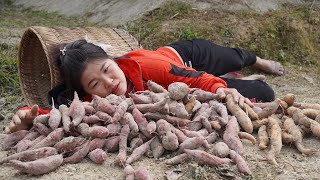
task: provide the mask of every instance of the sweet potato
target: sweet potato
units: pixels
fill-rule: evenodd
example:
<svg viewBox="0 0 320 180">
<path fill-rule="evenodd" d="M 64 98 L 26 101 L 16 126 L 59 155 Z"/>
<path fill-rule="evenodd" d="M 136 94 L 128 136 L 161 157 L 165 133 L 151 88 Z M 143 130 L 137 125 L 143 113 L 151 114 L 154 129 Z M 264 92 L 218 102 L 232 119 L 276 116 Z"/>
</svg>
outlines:
<svg viewBox="0 0 320 180">
<path fill-rule="evenodd" d="M 270 138 L 270 149 L 267 155 L 267 158 L 268 162 L 274 165 L 277 165 L 275 158 L 276 155 L 279 154 L 282 148 L 282 147 L 281 129 L 276 119 L 271 117 L 268 118 L 269 121 L 267 127 L 267 131 Z"/>
<path fill-rule="evenodd" d="M 213 128 L 213 129 L 218 131 L 221 130 L 222 127 L 221 126 L 219 122 L 217 121 L 210 121 L 210 123 Z"/>
<path fill-rule="evenodd" d="M 152 152 L 154 158 L 156 159 L 160 158 L 162 154 L 163 154 L 165 150 L 162 145 L 159 137 L 157 136 L 155 136 L 154 139 L 150 145 L 150 148 Z"/>
<path fill-rule="evenodd" d="M 311 149 L 308 149 L 304 147 L 302 143 L 302 138 L 303 140 L 302 134 L 299 129 L 294 123 L 294 121 L 290 118 L 286 118 L 284 122 L 284 127 L 292 137 L 291 142 L 292 143 L 294 143 L 298 150 L 302 153 L 306 155 L 310 155 L 315 153 L 315 150 Z"/>
<path fill-rule="evenodd" d="M 130 131 L 130 129 L 128 125 L 126 125 L 122 127 L 120 136 L 119 145 L 119 153 L 116 157 L 114 163 L 115 161 L 115 164 L 120 166 L 124 166 L 125 160 L 126 162 L 127 154 L 127 145 L 128 135 Z"/>
<path fill-rule="evenodd" d="M 189 115 L 190 114 L 191 114 L 194 107 L 195 107 L 196 103 L 196 98 L 193 94 L 189 99 L 187 103 L 185 105 L 185 109 Z"/>
<path fill-rule="evenodd" d="M 291 116 L 295 123 L 296 124 L 302 125 L 308 128 L 310 127 L 312 119 L 311 119 L 304 115 L 300 109 L 292 106 L 287 109 L 287 114 L 288 112 L 289 116 Z"/>
<path fill-rule="evenodd" d="M 42 135 L 45 135 L 46 136 L 52 132 L 52 129 L 47 127 L 47 126 L 41 123 L 35 123 L 33 127 L 36 131 Z"/>
<path fill-rule="evenodd" d="M 106 150 L 106 151 L 111 153 L 115 152 L 119 150 L 119 146 L 120 136 L 114 136 L 107 138 L 105 142 L 105 146 L 104 150 Z"/>
<path fill-rule="evenodd" d="M 281 133 L 282 141 L 283 143 L 291 145 L 293 142 L 293 136 L 287 132 L 283 130 Z"/>
<path fill-rule="evenodd" d="M 186 162 L 188 159 L 189 161 L 189 156 L 185 153 L 181 153 L 183 154 L 180 154 L 171 158 L 166 160 L 165 163 L 168 165 L 175 165 Z"/>
<path fill-rule="evenodd" d="M 239 130 L 238 123 L 235 117 L 236 116 L 232 116 L 229 120 L 228 125 L 227 123 L 226 128 L 223 135 L 223 141 L 227 144 L 230 149 L 235 150 L 238 154 L 242 155 L 244 153 L 244 149 L 241 141 L 238 135 Z"/>
<path fill-rule="evenodd" d="M 84 143 L 80 149 L 70 156 L 66 158 L 63 159 L 63 163 L 69 163 L 74 164 L 80 162 L 89 152 L 90 144 L 90 140 L 86 140 L 88 141 Z"/>
<path fill-rule="evenodd" d="M 109 136 L 109 130 L 105 127 L 99 126 L 95 126 L 93 127 L 89 127 L 88 132 L 88 136 L 94 138 L 105 138 Z"/>
<path fill-rule="evenodd" d="M 151 136 L 147 129 L 148 122 L 147 120 L 141 112 L 136 108 L 134 108 L 132 112 L 132 115 L 139 128 L 140 132 L 144 135 L 149 138 L 152 138 L 152 134 Z"/>
<path fill-rule="evenodd" d="M 213 129 L 211 124 L 209 120 L 207 120 L 209 119 L 201 115 L 200 118 L 201 122 L 203 126 L 209 133 L 213 132 Z"/>
<path fill-rule="evenodd" d="M 210 154 L 204 151 L 200 150 L 191 150 L 185 149 L 184 151 L 189 157 L 195 159 L 198 163 L 207 165 L 212 166 L 218 166 L 222 164 L 230 163 L 231 161 L 230 159 L 226 158 L 220 158 L 216 156 Z"/>
<path fill-rule="evenodd" d="M 60 105 L 59 108 L 59 112 L 60 110 L 62 120 L 63 128 L 66 131 L 64 132 L 69 132 L 70 130 L 71 123 L 71 119 L 69 115 L 69 108 L 65 105 Z"/>
<path fill-rule="evenodd" d="M 74 98 L 71 104 L 70 105 L 69 110 L 69 114 L 72 119 L 72 125 L 74 126 L 78 126 L 81 122 L 83 118 L 85 115 L 85 109 L 82 103 L 79 99 L 77 92 L 75 90 L 74 94 Z"/>
<path fill-rule="evenodd" d="M 318 114 L 315 119 L 316 122 L 320 123 L 320 114 Z"/>
<path fill-rule="evenodd" d="M 314 103 L 295 103 L 292 105 L 301 109 L 310 109 L 308 108 L 313 109 L 320 110 L 320 104 Z"/>
<path fill-rule="evenodd" d="M 182 102 L 174 100 L 169 99 L 171 100 L 168 101 L 169 109 L 169 113 L 173 115 L 174 116 L 182 118 L 188 118 L 189 116 L 189 114 L 185 108 L 185 106 Z"/>
<path fill-rule="evenodd" d="M 212 100 L 209 103 L 210 105 L 213 109 L 213 111 L 217 112 L 219 116 L 220 115 L 221 118 L 217 119 L 219 120 L 221 125 L 224 126 L 227 124 L 228 120 L 228 114 L 226 106 L 225 106 L 221 103 L 217 102 L 219 101 Z M 210 116 L 210 118 L 212 114 L 211 112 Z M 211 120 L 213 120 L 212 118 Z"/>
<path fill-rule="evenodd" d="M 150 91 L 157 93 L 168 93 L 168 91 L 160 85 L 150 80 L 147 81 L 147 86 Z"/>
<path fill-rule="evenodd" d="M 280 101 L 282 101 L 278 98 L 271 103 L 270 104 L 270 105 L 262 109 L 262 111 L 258 113 L 258 115 L 260 119 L 267 118 L 271 115 L 275 113 L 277 110 L 280 104 Z"/>
<path fill-rule="evenodd" d="M 97 111 L 95 114 L 98 118 L 108 123 L 111 123 L 112 117 L 108 114 L 104 112 L 100 111 Z"/>
<path fill-rule="evenodd" d="M 175 83 L 171 83 L 168 87 L 169 97 L 174 100 L 178 100 L 177 101 L 182 99 L 183 98 L 188 94 L 189 94 L 190 90 L 187 84 L 186 84 L 182 82 L 173 82 Z"/>
<path fill-rule="evenodd" d="M 41 123 L 47 125 L 48 124 L 48 120 L 50 116 L 48 115 L 50 114 L 41 114 L 43 115 L 39 115 L 36 117 L 35 118 L 33 121 L 33 124 L 37 123 Z"/>
<path fill-rule="evenodd" d="M 105 145 L 106 139 L 99 138 L 96 138 L 92 139 L 89 145 L 90 146 L 89 149 L 90 152 L 96 149 L 103 149 L 104 145 Z"/>
<path fill-rule="evenodd" d="M 228 145 L 223 142 L 219 142 L 215 144 L 214 143 L 213 149 L 214 155 L 219 156 L 217 157 L 223 158 L 227 157 L 229 154 L 230 150 L 228 146 Z"/>
<path fill-rule="evenodd" d="M 200 117 L 202 114 L 206 117 L 207 115 L 209 118 L 210 114 L 208 113 L 211 113 L 212 109 L 210 108 L 208 103 L 202 103 L 200 109 L 197 111 L 192 120 L 188 125 L 188 129 L 193 131 L 197 131 L 201 129 L 202 127 L 202 123 L 200 119 Z"/>
<path fill-rule="evenodd" d="M 93 114 L 95 115 L 85 116 L 84 115 L 82 122 L 88 124 L 94 124 L 99 123 L 105 120 L 100 119 L 97 115 Z"/>
<path fill-rule="evenodd" d="M 36 139 L 32 141 L 32 143 L 29 148 L 33 147 L 34 146 L 45 138 L 47 136 L 41 135 L 40 136 L 36 138 Z"/>
<path fill-rule="evenodd" d="M 192 110 L 192 113 L 197 112 L 201 107 L 201 102 L 197 100 L 196 99 L 195 104 Z"/>
<path fill-rule="evenodd" d="M 218 100 L 220 99 L 218 95 L 211 92 L 209 92 L 199 89 L 196 90 L 191 94 L 195 95 L 196 99 L 201 102 L 206 102 L 212 100 Z"/>
<path fill-rule="evenodd" d="M 198 137 L 202 136 L 199 132 L 195 131 L 190 131 L 186 129 L 180 129 L 186 136 L 190 138 L 194 137 Z"/>
<path fill-rule="evenodd" d="M 71 136 L 63 138 L 61 141 L 60 141 L 54 145 L 54 149 L 55 147 L 59 153 L 66 153 L 71 152 L 77 147 L 81 146 L 86 141 L 85 138 L 80 137 L 76 137 Z"/>
<path fill-rule="evenodd" d="M 166 120 L 162 119 L 158 120 L 156 124 L 157 128 L 158 129 L 156 129 L 159 136 L 161 137 L 165 135 L 167 131 L 171 131 L 171 126 Z"/>
<path fill-rule="evenodd" d="M 126 112 L 128 108 L 128 103 L 126 101 L 122 101 L 116 108 L 113 116 L 111 122 L 114 123 L 119 122 L 122 117 L 123 117 Z"/>
<path fill-rule="evenodd" d="M 150 174 L 149 173 L 145 168 L 141 167 L 139 167 L 136 171 L 135 169 L 134 175 L 136 179 L 141 180 L 151 180 Z"/>
<path fill-rule="evenodd" d="M 52 100 L 52 104 L 53 102 L 52 108 L 49 113 L 49 117 L 50 116 L 48 120 L 48 124 L 50 128 L 54 130 L 58 128 L 60 124 L 61 120 L 61 116 L 62 117 L 60 112 L 59 110 L 55 108 L 53 98 Z"/>
<path fill-rule="evenodd" d="M 84 102 L 81 104 L 83 104 L 85 111 L 85 115 L 88 115 L 89 116 L 95 113 L 95 110 L 91 102 Z"/>
<path fill-rule="evenodd" d="M 131 165 L 126 165 L 125 169 L 124 167 L 124 172 L 126 177 L 124 178 L 127 180 L 134 180 L 135 178 L 134 174 L 135 170 L 133 169 Z"/>
<path fill-rule="evenodd" d="M 242 173 L 247 175 L 251 175 L 252 173 L 246 162 L 242 157 L 241 155 L 240 155 L 236 152 L 232 150 L 230 150 L 230 156 L 233 161 L 234 162 L 236 163 L 238 170 Z"/>
<path fill-rule="evenodd" d="M 150 134 L 154 133 L 156 131 L 157 125 L 156 127 L 156 122 L 154 121 L 150 121 L 147 126 L 147 130 L 149 133 Z"/>
<path fill-rule="evenodd" d="M 250 141 L 251 141 L 251 142 L 254 146 L 256 143 L 256 141 L 255 137 L 248 133 L 244 132 L 239 132 L 238 135 L 240 139 L 246 139 Z"/>
<path fill-rule="evenodd" d="M 61 140 L 64 136 L 64 132 L 62 128 L 58 128 L 53 131 L 46 137 L 38 143 L 31 147 L 30 149 L 35 149 L 43 147 L 50 147 L 54 145 Z"/>
<path fill-rule="evenodd" d="M 179 143 L 181 143 L 185 141 L 185 140 L 189 138 L 190 137 L 188 137 L 180 130 L 176 128 L 172 128 L 172 130 L 176 135 L 178 138 Z"/>
<path fill-rule="evenodd" d="M 315 120 L 318 115 L 320 115 L 320 110 L 312 109 L 302 109 L 301 112 L 306 116 L 311 119 Z"/>
<path fill-rule="evenodd" d="M 30 141 L 34 140 L 40 136 L 40 134 L 36 131 L 34 131 L 30 130 L 29 133 L 21 140 L 32 140 Z"/>
<path fill-rule="evenodd" d="M 32 146 L 33 144 L 33 140 L 40 136 L 40 134 L 38 132 L 34 131 L 29 131 L 29 133 L 21 140 L 12 148 L 15 148 L 16 150 L 16 152 L 21 152 L 26 150 Z"/>
<path fill-rule="evenodd" d="M 268 123 L 268 119 L 266 118 L 262 118 L 264 119 L 252 121 L 253 127 L 253 129 L 257 130 L 258 129 L 262 126 L 265 125 L 269 124 Z"/>
<path fill-rule="evenodd" d="M 115 123 L 114 123 L 107 125 L 107 128 L 109 132 L 109 136 L 111 136 L 118 135 L 120 132 L 122 127 L 121 126 L 119 122 Z"/>
<path fill-rule="evenodd" d="M 96 149 L 90 152 L 89 154 L 89 158 L 94 162 L 98 164 L 102 164 L 106 161 L 107 157 L 107 155 L 104 150 L 97 148 L 99 149 Z"/>
<path fill-rule="evenodd" d="M 142 157 L 145 152 L 147 152 L 147 151 L 150 147 L 150 145 L 152 142 L 154 138 L 151 139 L 137 148 L 133 150 L 132 154 L 127 158 L 126 163 L 126 164 L 130 164 L 135 161 L 139 159 L 141 157 Z"/>
<path fill-rule="evenodd" d="M 10 160 L 10 166 L 14 166 L 13 167 L 21 172 L 26 173 L 33 175 L 39 175 L 48 173 L 56 169 L 62 164 L 63 160 L 63 158 L 61 154 L 57 154 L 59 155 L 54 155 L 28 162 L 22 162 L 18 160 Z"/>
<path fill-rule="evenodd" d="M 123 95 L 119 95 L 119 96 L 114 94 L 110 94 L 104 98 L 111 104 L 117 106 L 122 102 L 126 100 L 126 97 Z"/>
<path fill-rule="evenodd" d="M 88 124 L 84 123 L 80 123 L 76 128 L 77 130 L 82 136 L 87 137 L 89 136 L 89 130 L 90 126 Z"/>
<path fill-rule="evenodd" d="M 178 149 L 179 145 L 178 138 L 175 134 L 170 131 L 167 131 L 165 135 L 162 138 L 162 144 L 163 148 L 170 151 L 174 151 L 174 150 Z"/>
<path fill-rule="evenodd" d="M 180 118 L 171 116 L 158 113 L 147 113 L 143 115 L 145 116 L 145 117 L 149 119 L 149 118 L 152 119 L 156 120 L 163 119 L 164 119 L 171 124 L 175 126 L 184 127 L 191 122 L 189 119 Z"/>
<path fill-rule="evenodd" d="M 139 130 L 138 124 L 135 122 L 134 118 L 131 113 L 126 112 L 123 117 L 124 122 L 127 122 L 122 124 L 122 125 L 127 124 L 129 125 L 131 131 L 135 132 L 136 134 Z"/>
<path fill-rule="evenodd" d="M 180 154 L 184 152 L 184 149 L 195 149 L 199 148 L 203 143 L 204 145 L 205 138 L 202 136 L 198 136 L 200 137 L 196 137 L 190 138 L 186 140 L 182 143 L 179 145 L 179 149 L 178 149 L 177 153 Z"/>
<path fill-rule="evenodd" d="M 129 151 L 131 152 L 136 148 L 143 144 L 143 140 L 139 137 L 135 137 L 137 138 L 133 138 L 130 142 L 130 146 Z"/>
<path fill-rule="evenodd" d="M 310 121 L 311 125 L 310 123 L 310 128 L 314 136 L 318 137 L 319 139 L 320 137 L 320 124 L 317 122 L 313 120 Z"/>
<path fill-rule="evenodd" d="M 54 155 L 58 153 L 56 149 L 52 147 L 42 147 L 44 148 L 40 148 L 33 150 L 28 150 L 21 152 L 13 154 L 0 160 L 0 164 L 6 163 L 10 161 L 11 160 L 30 161 L 31 161 L 42 158 L 49 156 Z"/>
<path fill-rule="evenodd" d="M 259 116 L 258 115 L 248 104 L 244 103 L 243 110 L 247 113 L 251 120 L 255 120 L 259 119 Z"/>
<path fill-rule="evenodd" d="M 228 94 L 226 97 L 226 101 L 228 110 L 230 111 L 232 115 L 234 115 L 237 119 L 241 127 L 245 132 L 252 133 L 253 131 L 253 127 L 252 123 L 250 119 L 244 111 L 235 103 L 233 98 L 231 94 Z"/>
<path fill-rule="evenodd" d="M 33 145 L 32 141 L 30 140 L 20 140 L 22 141 L 18 141 L 20 142 L 13 147 L 16 148 L 16 152 L 18 153 L 26 150 Z"/>
<path fill-rule="evenodd" d="M 213 131 L 215 132 L 210 133 L 209 135 L 205 137 L 207 141 L 209 144 L 214 143 L 218 138 L 218 136 L 217 132 Z"/>
<path fill-rule="evenodd" d="M 109 103 L 109 102 L 106 98 L 102 98 L 96 95 L 93 95 L 93 101 L 92 99 L 93 106 L 96 111 L 101 111 L 106 113 L 110 115 L 113 115 L 115 111 L 115 107 Z"/>
<path fill-rule="evenodd" d="M 165 98 L 158 102 L 150 104 L 135 104 L 135 106 L 133 106 L 141 112 L 141 113 L 154 112 L 160 112 L 166 105 L 169 100 L 168 96 L 167 98 Z M 169 109 L 167 109 L 165 113 L 165 114 L 169 113 Z"/>
<path fill-rule="evenodd" d="M 294 104 L 295 100 L 295 95 L 290 93 L 288 94 L 286 94 L 282 100 L 286 102 L 288 105 L 288 106 L 292 106 Z"/>
<path fill-rule="evenodd" d="M 261 150 L 266 148 L 268 147 L 269 139 L 267 131 L 267 129 L 266 125 L 263 125 L 259 128 L 258 133 L 259 145 L 259 149 L 261 149 Z"/>
<path fill-rule="evenodd" d="M 129 97 L 131 97 L 134 103 L 137 104 L 149 104 L 153 102 L 152 98 L 149 96 L 142 94 L 133 93 L 129 93 Z"/>
<path fill-rule="evenodd" d="M 0 149 L 3 150 L 7 150 L 11 147 L 12 147 L 25 137 L 29 132 L 26 130 L 21 130 L 14 132 L 7 135 L 6 134 L 6 138 L 2 141 L 4 142 L 0 142 L 1 143 L 1 147 Z"/>
</svg>

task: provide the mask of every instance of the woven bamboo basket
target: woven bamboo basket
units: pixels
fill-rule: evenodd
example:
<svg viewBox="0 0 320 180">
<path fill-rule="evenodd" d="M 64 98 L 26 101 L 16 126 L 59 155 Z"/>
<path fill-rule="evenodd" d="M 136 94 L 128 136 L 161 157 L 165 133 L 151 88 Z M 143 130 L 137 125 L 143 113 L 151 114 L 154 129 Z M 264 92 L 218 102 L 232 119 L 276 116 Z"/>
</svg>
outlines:
<svg viewBox="0 0 320 180">
<path fill-rule="evenodd" d="M 24 33 L 22 37 L 19 49 L 19 74 L 22 91 L 25 99 L 29 105 L 38 104 L 41 108 L 45 108 L 49 106 L 47 97 L 50 90 L 60 83 L 60 73 L 54 62 L 59 54 L 56 53 L 60 43 L 69 43 L 79 39 L 83 39 L 87 36 L 91 40 L 111 45 L 112 47 L 108 50 L 108 54 L 115 56 L 120 55 L 133 50 L 141 48 L 137 40 L 127 32 L 124 30 L 112 28 L 97 28 L 93 27 L 87 28 L 52 28 L 46 27 L 34 26 L 27 29 Z"/>
</svg>

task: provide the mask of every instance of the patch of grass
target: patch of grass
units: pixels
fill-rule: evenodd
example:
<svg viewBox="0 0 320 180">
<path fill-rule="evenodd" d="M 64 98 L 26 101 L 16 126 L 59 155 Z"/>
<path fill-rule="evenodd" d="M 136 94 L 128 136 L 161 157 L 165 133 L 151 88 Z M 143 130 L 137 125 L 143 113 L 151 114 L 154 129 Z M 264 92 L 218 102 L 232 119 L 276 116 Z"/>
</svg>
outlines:
<svg viewBox="0 0 320 180">
<path fill-rule="evenodd" d="M 257 13 L 256 11 L 248 9 L 235 12 L 220 10 L 214 10 L 200 11 L 193 9 L 188 5 L 180 2 L 170 2 L 165 4 L 157 10 L 151 12 L 146 16 L 128 26 L 128 31 L 137 38 L 144 48 L 151 49 L 155 49 L 159 47 L 181 39 L 203 38 L 210 39 L 214 42 L 221 45 L 233 47 L 238 47 L 252 51 L 264 58 L 278 60 L 284 64 L 288 63 L 295 64 L 305 67 L 318 67 L 320 70 L 320 64 L 317 59 L 320 59 L 320 43 L 319 44 L 320 34 L 319 28 L 320 20 L 320 11 L 313 10 L 306 6 L 291 6 L 287 5 L 280 9 L 263 14 Z"/>
</svg>

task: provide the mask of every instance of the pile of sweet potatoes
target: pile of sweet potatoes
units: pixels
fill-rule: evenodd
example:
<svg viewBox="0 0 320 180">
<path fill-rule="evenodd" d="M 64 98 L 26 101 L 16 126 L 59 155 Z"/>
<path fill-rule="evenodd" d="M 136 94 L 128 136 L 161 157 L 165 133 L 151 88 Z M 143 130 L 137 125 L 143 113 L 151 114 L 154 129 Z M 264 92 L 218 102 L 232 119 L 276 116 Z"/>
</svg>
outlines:
<svg viewBox="0 0 320 180">
<path fill-rule="evenodd" d="M 273 102 L 267 103 L 255 103 L 254 107 L 245 104 L 242 108 L 234 101 L 232 95 L 227 95 L 225 99 L 220 99 L 216 94 L 197 89 L 191 89 L 186 84 L 179 82 L 172 83 L 167 90 L 152 81 L 148 81 L 147 85 L 149 90 L 131 93 L 128 98 L 111 94 L 106 97 L 93 96 L 92 102 L 81 102 L 76 92 L 72 102 L 69 107 L 62 105 L 58 108 L 53 107 L 48 115 L 40 115 L 36 117 L 30 130 L 21 130 L 7 135 L 1 146 L 1 150 L 9 150 L 16 152 L 0 160 L 0 164 L 7 164 L 22 172 L 35 175 L 44 174 L 54 170 L 64 163 L 77 163 L 86 157 L 98 164 L 103 164 L 107 159 L 107 153 L 117 153 L 116 159 L 111 160 L 116 165 L 124 168 L 124 173 L 127 179 L 150 179 L 150 175 L 143 167 L 135 170 L 130 165 L 144 156 L 152 157 L 158 159 L 166 152 L 172 152 L 172 158 L 164 160 L 167 165 L 174 165 L 193 160 L 201 164 L 210 166 L 231 165 L 237 166 L 239 171 L 244 174 L 252 174 L 244 158 L 245 150 L 240 139 L 247 139 L 256 145 L 256 138 L 251 135 L 254 131 L 258 132 L 258 147 L 263 150 L 269 147 L 266 159 L 272 164 L 276 164 L 276 155 L 280 153 L 283 143 L 294 144 L 299 151 L 307 156 L 312 154 L 316 151 L 303 146 L 302 139 L 307 133 L 320 137 L 320 104 L 299 104 L 295 102 L 294 95 L 289 94 L 282 99 L 277 99 Z"/>
</svg>

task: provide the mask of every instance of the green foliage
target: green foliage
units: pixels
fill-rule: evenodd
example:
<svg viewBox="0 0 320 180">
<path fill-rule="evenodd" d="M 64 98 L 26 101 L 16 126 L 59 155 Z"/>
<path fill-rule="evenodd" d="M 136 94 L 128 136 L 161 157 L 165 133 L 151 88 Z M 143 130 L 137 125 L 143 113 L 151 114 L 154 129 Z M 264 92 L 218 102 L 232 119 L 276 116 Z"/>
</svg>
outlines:
<svg viewBox="0 0 320 180">
<path fill-rule="evenodd" d="M 0 16 L 1 17 L 0 24 L 0 90 L 0 97 L 6 98 L 6 103 L 14 103 L 20 100 L 21 92 L 18 73 L 18 44 L 24 29 L 30 26 L 46 26 L 51 27 L 56 26 L 71 27 L 92 26 L 93 24 L 88 22 L 83 18 L 77 18 L 73 17 L 69 18 L 65 18 L 61 16 L 56 13 L 50 13 L 43 11 L 33 11 L 26 9 L 11 6 L 8 0 L 4 2 L 8 2 L 5 6 L 1 7 Z"/>
</svg>

